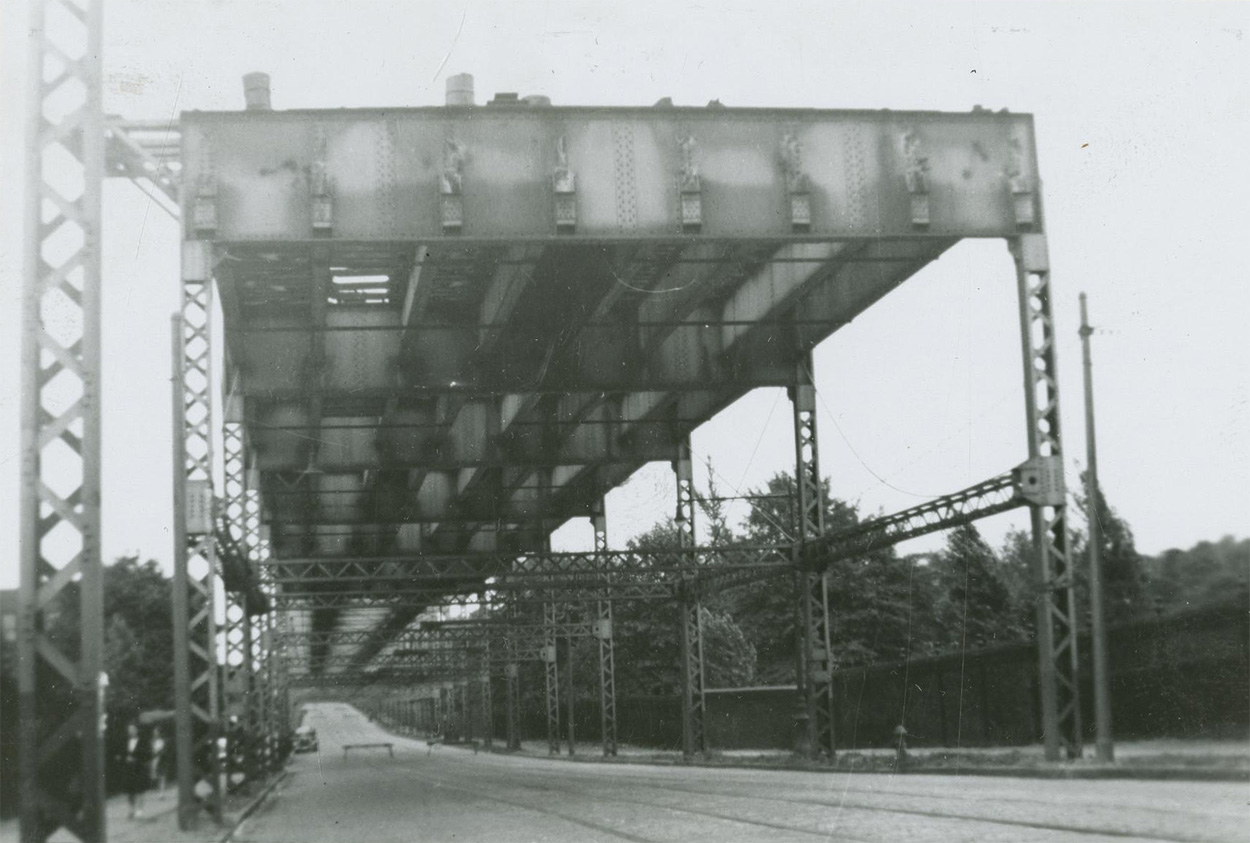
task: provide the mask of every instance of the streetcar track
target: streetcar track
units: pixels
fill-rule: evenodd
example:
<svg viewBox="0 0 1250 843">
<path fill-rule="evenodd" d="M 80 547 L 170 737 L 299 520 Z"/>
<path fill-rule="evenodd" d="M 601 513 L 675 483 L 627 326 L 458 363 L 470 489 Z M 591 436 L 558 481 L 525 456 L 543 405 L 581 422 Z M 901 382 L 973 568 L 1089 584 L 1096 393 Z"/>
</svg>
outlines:
<svg viewBox="0 0 1250 843">
<path fill-rule="evenodd" d="M 1014 796 L 1001 797 L 988 795 L 979 797 L 965 797 L 965 801 L 997 805 L 1008 804 L 1039 806 L 1045 808 L 1053 808 L 1053 802 L 1042 799 L 1031 799 Z M 873 788 L 869 790 L 860 790 L 859 793 L 886 796 L 897 796 L 912 799 L 922 799 L 934 801 L 941 801 L 948 798 L 940 794 L 925 793 L 883 788 Z M 1204 818 L 1208 815 L 1198 810 L 1169 809 L 1157 808 L 1146 805 L 1134 806 L 1134 811 L 1151 813 L 1166 817 L 1175 817 L 1182 812 Z M 624 774 L 615 777 L 640 782 L 654 782 L 652 778 L 635 774 Z M 857 775 L 856 771 L 845 771 L 845 775 L 849 777 Z M 778 772 L 809 772 L 801 771 L 779 770 Z M 731 780 L 726 784 L 735 785 L 738 783 Z M 722 768 L 707 767 L 702 769 L 710 770 Z M 544 773 L 544 775 L 558 775 L 558 773 Z M 780 782 L 773 786 L 782 787 Z M 1201 839 L 1191 843 L 1200 843 Z"/>
<path fill-rule="evenodd" d="M 680 813 L 687 813 L 744 824 L 760 826 L 777 830 L 789 831 L 816 836 L 827 839 L 835 832 L 818 830 L 754 819 L 733 816 L 704 810 L 666 805 L 618 796 L 600 796 L 584 791 L 576 791 L 577 795 L 588 797 L 593 800 L 602 800 L 641 805 L 646 807 Z M 535 790 L 547 790 L 558 793 L 571 791 L 512 782 L 509 786 Z M 874 843 L 873 839 L 867 838 L 843 836 L 839 839 L 864 843 Z"/>
<path fill-rule="evenodd" d="M 681 792 L 696 795 L 726 798 L 744 798 L 758 801 L 808 805 L 846 810 L 886 813 L 989 824 L 1086 835 L 1161 841 L 1168 843 L 1220 843 L 1212 838 L 1163 836 L 1156 833 L 1085 827 L 1006 818 L 994 818 L 977 815 L 871 805 L 864 803 L 778 796 L 761 796 L 746 792 L 728 793 L 698 789 L 669 782 L 661 784 L 650 783 L 643 777 L 629 776 L 631 783 L 648 789 Z M 725 819 L 827 837 L 831 832 L 819 832 L 797 827 L 746 820 L 685 808 L 675 808 L 614 796 L 599 796 L 588 790 L 576 789 L 579 795 L 594 799 L 606 799 L 692 813 L 703 813 Z M 514 786 L 538 789 L 534 786 L 510 782 Z M 542 773 L 550 777 L 558 774 Z M 565 792 L 574 790 L 566 787 Z"/>
<path fill-rule="evenodd" d="M 611 827 L 549 809 L 511 800 L 492 794 L 488 794 L 479 789 L 450 784 L 438 777 L 432 778 L 410 770 L 413 776 L 425 782 L 459 791 L 481 799 L 498 802 L 543 815 L 555 817 L 586 828 L 636 843 L 661 843 L 654 839 L 631 834 Z"/>
<path fill-rule="evenodd" d="M 862 841 L 880 839 L 848 836 L 837 827 L 824 830 L 738 816 L 711 810 L 666 804 L 607 793 L 597 793 L 596 784 L 610 791 L 614 785 L 631 785 L 644 789 L 729 800 L 744 799 L 760 803 L 787 804 L 886 815 L 895 814 L 933 820 L 1003 826 L 1074 835 L 1162 841 L 1169 843 L 1212 843 L 1220 838 L 1187 835 L 1185 830 L 1168 832 L 1119 830 L 1024 819 L 988 817 L 976 814 L 872 804 L 862 798 L 897 796 L 907 799 L 934 801 L 944 798 L 939 794 L 910 792 L 893 789 L 856 790 L 859 799 L 847 799 L 845 789 L 841 799 L 778 795 L 761 795 L 748 789 L 746 782 L 726 780 L 727 791 L 716 784 L 707 784 L 708 789 L 682 784 L 681 780 L 662 779 L 616 769 L 606 778 L 571 776 L 572 770 L 534 769 L 532 765 L 494 764 L 488 763 L 501 757 L 488 755 L 481 759 L 446 755 L 439 760 L 459 764 L 469 778 L 487 778 L 488 786 L 506 792 L 508 788 L 566 795 L 580 799 L 634 805 L 671 813 L 693 815 L 743 825 L 824 838 Z M 524 793 L 506 797 L 481 787 L 451 783 L 437 772 L 419 771 L 420 758 L 417 765 L 404 765 L 417 780 L 569 823 L 633 843 L 659 843 L 656 840 L 566 813 L 526 802 Z M 1001 806 L 1007 803 L 1044 809 L 1054 806 L 1044 800 L 1006 796 L 1000 799 L 989 795 L 969 801 Z M 1186 812 L 1141 806 L 1141 810 L 1180 820 Z M 545 780 L 546 785 L 514 780 L 518 777 Z M 768 782 L 768 787 L 784 787 L 785 781 Z M 493 768 L 485 777 L 483 767 Z M 1106 806 L 1090 805 L 1094 811 Z"/>
</svg>

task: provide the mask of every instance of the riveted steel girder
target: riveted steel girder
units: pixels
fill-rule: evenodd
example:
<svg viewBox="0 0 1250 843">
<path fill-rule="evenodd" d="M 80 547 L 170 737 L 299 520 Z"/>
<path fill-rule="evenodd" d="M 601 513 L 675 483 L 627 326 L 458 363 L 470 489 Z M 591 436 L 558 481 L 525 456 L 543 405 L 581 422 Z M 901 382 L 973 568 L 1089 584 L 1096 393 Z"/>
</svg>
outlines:
<svg viewBox="0 0 1250 843">
<path fill-rule="evenodd" d="M 1019 194 L 1037 190 L 1031 116 L 981 111 L 970 113 L 675 108 L 489 107 L 183 114 L 184 218 L 194 219 L 195 189 L 215 199 L 214 232 L 222 239 L 298 240 L 331 230 L 334 237 L 437 242 L 446 237 L 545 238 L 615 238 L 675 236 L 692 228 L 684 224 L 674 174 L 692 170 L 701 185 L 700 234 L 722 236 L 870 236 L 935 232 L 960 236 L 1009 236 L 1020 230 Z M 576 227 L 558 231 L 553 180 L 563 151 L 566 168 L 576 172 Z M 333 227 L 314 215 L 319 198 L 329 196 Z M 307 174 L 325 174 L 318 186 Z"/>
</svg>

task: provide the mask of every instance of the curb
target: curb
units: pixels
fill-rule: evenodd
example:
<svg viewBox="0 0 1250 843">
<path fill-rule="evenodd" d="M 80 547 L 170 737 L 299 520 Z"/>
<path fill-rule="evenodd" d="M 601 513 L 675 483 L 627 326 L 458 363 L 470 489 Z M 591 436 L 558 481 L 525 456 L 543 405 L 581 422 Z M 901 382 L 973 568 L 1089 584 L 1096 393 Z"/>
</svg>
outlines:
<svg viewBox="0 0 1250 843">
<path fill-rule="evenodd" d="M 490 754 L 508 755 L 552 762 L 664 766 L 687 766 L 714 769 L 749 769 L 833 774 L 888 775 L 922 775 L 972 777 L 998 777 L 1081 780 L 1146 780 L 1214 782 L 1250 782 L 1250 770 L 1203 767 L 1129 767 L 1111 766 L 1081 767 L 1056 766 L 1048 767 L 1013 766 L 944 768 L 938 767 L 914 767 L 901 772 L 884 767 L 862 768 L 833 767 L 796 764 L 770 764 L 747 761 L 736 763 L 719 763 L 707 760 L 686 762 L 679 759 L 581 756 L 570 757 L 508 752 L 496 750 Z"/>
<path fill-rule="evenodd" d="M 255 797 L 243 808 L 238 817 L 227 831 L 218 839 L 217 843 L 229 843 L 242 824 L 257 810 L 275 788 L 289 776 L 289 772 L 284 769 L 276 778 L 263 788 L 261 792 Z"/>
</svg>

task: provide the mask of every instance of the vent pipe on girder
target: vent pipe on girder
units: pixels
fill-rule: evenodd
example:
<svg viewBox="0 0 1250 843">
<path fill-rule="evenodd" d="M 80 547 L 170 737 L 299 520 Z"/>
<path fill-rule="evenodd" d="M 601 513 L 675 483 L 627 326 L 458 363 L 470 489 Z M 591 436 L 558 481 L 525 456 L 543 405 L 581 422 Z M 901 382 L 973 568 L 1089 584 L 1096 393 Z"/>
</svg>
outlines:
<svg viewBox="0 0 1250 843">
<path fill-rule="evenodd" d="M 445 106 L 474 106 L 474 79 L 472 74 L 462 73 L 447 78 L 446 83 Z"/>
<path fill-rule="evenodd" d="M 271 110 L 270 89 L 270 78 L 267 73 L 259 72 L 244 74 L 243 80 L 246 110 Z"/>
</svg>

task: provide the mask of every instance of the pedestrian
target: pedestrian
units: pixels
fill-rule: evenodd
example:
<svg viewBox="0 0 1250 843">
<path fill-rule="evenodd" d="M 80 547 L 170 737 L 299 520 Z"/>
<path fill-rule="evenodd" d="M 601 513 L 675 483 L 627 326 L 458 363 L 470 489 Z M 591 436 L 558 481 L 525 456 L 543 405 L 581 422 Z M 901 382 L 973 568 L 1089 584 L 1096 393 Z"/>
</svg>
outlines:
<svg viewBox="0 0 1250 843">
<path fill-rule="evenodd" d="M 120 769 L 122 773 L 124 790 L 127 795 L 130 819 L 143 818 L 143 796 L 149 785 L 150 742 L 142 740 L 137 722 L 130 722 L 127 727 L 127 736 L 125 744 L 120 755 Z"/>
<path fill-rule="evenodd" d="M 150 745 L 150 767 L 149 782 L 155 784 L 158 791 L 158 796 L 162 796 L 166 785 L 166 742 L 159 726 L 153 729 Z"/>
</svg>

